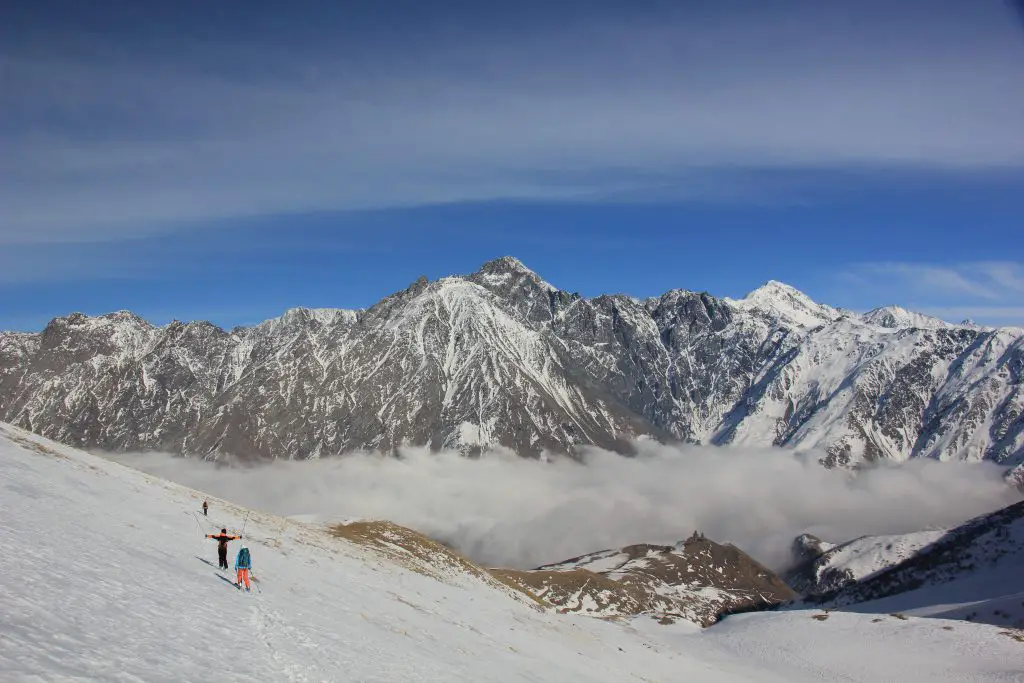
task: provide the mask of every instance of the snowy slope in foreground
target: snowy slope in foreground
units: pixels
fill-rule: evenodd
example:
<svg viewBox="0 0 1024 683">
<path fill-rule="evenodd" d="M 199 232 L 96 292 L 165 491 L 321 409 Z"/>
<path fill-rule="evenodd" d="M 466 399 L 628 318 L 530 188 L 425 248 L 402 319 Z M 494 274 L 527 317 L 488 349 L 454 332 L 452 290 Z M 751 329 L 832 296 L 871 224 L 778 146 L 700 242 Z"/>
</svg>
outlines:
<svg viewBox="0 0 1024 683">
<path fill-rule="evenodd" d="M 0 424 L 0 680 L 293 681 L 316 680 L 375 681 L 671 681 L 955 680 L 1010 681 L 1024 666 L 1024 646 L 991 627 L 961 623 L 947 633 L 936 620 L 873 623 L 867 615 L 836 615 L 822 624 L 805 612 L 734 617 L 705 632 L 676 626 L 663 630 L 647 618 L 624 624 L 540 612 L 472 574 L 450 574 L 444 581 L 404 568 L 363 547 L 330 536 L 322 529 L 259 513 L 250 516 L 246 532 L 263 593 L 238 593 L 211 564 L 214 545 L 201 539 L 190 511 L 198 508 L 202 495 Z M 238 529 L 246 511 L 212 498 L 211 521 Z"/>
<path fill-rule="evenodd" d="M 1017 640 L 1021 632 L 995 628 L 979 631 L 980 625 L 931 619 L 899 618 L 885 614 L 873 615 L 797 611 L 790 612 L 737 615 L 704 632 L 705 637 L 694 639 L 677 626 L 659 627 L 638 623 L 636 629 L 671 648 L 690 649 L 694 640 L 710 646 L 701 653 L 709 665 L 730 665 L 743 668 L 751 680 L 918 682 L 992 680 L 1020 682 L 1024 666 L 1024 643 Z M 668 680 L 687 680 L 684 676 Z"/>
</svg>

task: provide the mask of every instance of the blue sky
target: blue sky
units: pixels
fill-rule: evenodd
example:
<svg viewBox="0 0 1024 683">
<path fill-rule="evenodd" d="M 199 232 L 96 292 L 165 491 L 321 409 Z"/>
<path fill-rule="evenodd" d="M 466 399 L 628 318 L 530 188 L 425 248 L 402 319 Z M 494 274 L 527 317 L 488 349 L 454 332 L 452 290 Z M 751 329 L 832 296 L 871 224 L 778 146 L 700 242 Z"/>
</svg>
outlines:
<svg viewBox="0 0 1024 683">
<path fill-rule="evenodd" d="M 1024 27 L 1008 3 L 994 1 L 724 2 L 433 2 L 40 2 L 4 3 L 0 20 L 0 328 L 39 329 L 52 317 L 78 310 L 96 314 L 128 307 L 157 322 L 204 317 L 227 327 L 259 321 L 294 305 L 364 307 L 419 277 L 471 272 L 491 258 L 512 253 L 557 286 L 590 295 L 615 291 L 650 296 L 678 286 L 738 297 L 771 278 L 791 283 L 818 300 L 859 310 L 895 303 L 956 319 L 1024 326 Z"/>
</svg>

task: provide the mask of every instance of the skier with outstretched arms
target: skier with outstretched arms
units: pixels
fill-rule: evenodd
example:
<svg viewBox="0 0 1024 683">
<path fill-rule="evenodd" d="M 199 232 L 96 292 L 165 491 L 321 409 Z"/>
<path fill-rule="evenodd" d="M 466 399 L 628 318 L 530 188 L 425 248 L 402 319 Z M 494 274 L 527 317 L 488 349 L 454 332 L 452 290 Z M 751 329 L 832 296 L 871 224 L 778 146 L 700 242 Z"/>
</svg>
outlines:
<svg viewBox="0 0 1024 683">
<path fill-rule="evenodd" d="M 227 559 L 227 545 L 229 541 L 241 539 L 241 536 L 227 535 L 226 528 L 222 528 L 221 533 L 217 535 L 207 534 L 206 537 L 218 541 L 218 547 L 219 568 L 227 570 L 229 567 Z"/>
</svg>

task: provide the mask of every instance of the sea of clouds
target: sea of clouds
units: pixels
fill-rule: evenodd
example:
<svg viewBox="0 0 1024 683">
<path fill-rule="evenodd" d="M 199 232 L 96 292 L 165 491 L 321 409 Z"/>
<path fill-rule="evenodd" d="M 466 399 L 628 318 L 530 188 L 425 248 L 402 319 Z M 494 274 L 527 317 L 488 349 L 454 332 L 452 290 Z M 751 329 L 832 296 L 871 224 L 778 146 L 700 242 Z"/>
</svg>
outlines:
<svg viewBox="0 0 1024 683">
<path fill-rule="evenodd" d="M 944 463 L 923 459 L 899 465 L 881 465 L 857 474 L 822 468 L 815 452 L 797 453 L 787 450 L 637 444 L 638 456 L 630 458 L 593 448 L 583 450 L 581 462 L 562 457 L 540 462 L 497 451 L 472 460 L 451 452 L 432 453 L 424 449 L 405 449 L 399 458 L 367 453 L 313 461 L 282 461 L 254 466 L 218 466 L 204 460 L 159 454 L 122 454 L 111 457 L 144 471 L 258 510 L 326 522 L 350 519 L 387 519 L 413 528 L 449 544 L 483 565 L 529 568 L 599 550 L 643 542 L 671 544 L 699 530 L 715 541 L 733 543 L 776 570 L 790 564 L 792 540 L 804 531 L 836 543 L 865 535 L 902 533 L 957 524 L 1020 499 L 1020 494 L 1000 480 L 1001 468 L 988 463 Z"/>
</svg>

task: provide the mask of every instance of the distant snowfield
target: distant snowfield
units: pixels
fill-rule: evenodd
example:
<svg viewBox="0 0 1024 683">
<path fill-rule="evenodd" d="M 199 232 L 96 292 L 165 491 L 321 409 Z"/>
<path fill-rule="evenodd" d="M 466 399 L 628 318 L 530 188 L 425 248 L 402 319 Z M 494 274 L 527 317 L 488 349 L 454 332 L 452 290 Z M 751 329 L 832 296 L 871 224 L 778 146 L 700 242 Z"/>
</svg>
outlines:
<svg viewBox="0 0 1024 683">
<path fill-rule="evenodd" d="M 832 612 L 823 622 L 802 611 L 732 617 L 705 632 L 685 625 L 662 627 L 644 617 L 622 624 L 541 612 L 468 574 L 441 581 L 390 563 L 366 549 L 332 537 L 310 524 L 253 511 L 244 530 L 263 593 L 239 593 L 215 567 L 215 545 L 200 536 L 221 525 L 240 530 L 248 510 L 211 497 L 210 519 L 195 516 L 205 495 L 12 428 L 0 427 L 0 680 L 205 681 L 725 681 L 1020 681 L 1024 665 L 1024 645 L 989 625 Z"/>
</svg>

